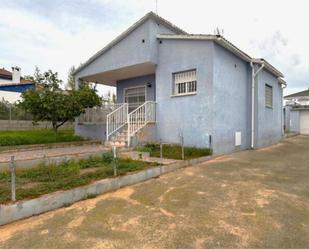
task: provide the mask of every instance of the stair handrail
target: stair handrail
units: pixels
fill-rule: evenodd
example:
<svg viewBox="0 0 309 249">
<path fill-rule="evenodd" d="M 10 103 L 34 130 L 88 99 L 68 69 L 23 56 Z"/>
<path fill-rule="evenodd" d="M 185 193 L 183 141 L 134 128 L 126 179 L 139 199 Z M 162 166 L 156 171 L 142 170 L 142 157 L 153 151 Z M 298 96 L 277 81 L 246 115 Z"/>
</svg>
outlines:
<svg viewBox="0 0 309 249">
<path fill-rule="evenodd" d="M 106 139 L 108 142 L 111 135 L 112 135 L 120 129 L 127 124 L 128 118 L 128 104 L 126 103 L 124 103 L 106 116 Z"/>
<path fill-rule="evenodd" d="M 127 119 L 128 129 L 127 138 L 128 148 L 130 145 L 130 141 L 132 136 L 149 123 L 154 122 L 155 122 L 155 104 L 157 104 L 153 101 L 146 101 L 141 105 L 128 114 Z"/>
</svg>

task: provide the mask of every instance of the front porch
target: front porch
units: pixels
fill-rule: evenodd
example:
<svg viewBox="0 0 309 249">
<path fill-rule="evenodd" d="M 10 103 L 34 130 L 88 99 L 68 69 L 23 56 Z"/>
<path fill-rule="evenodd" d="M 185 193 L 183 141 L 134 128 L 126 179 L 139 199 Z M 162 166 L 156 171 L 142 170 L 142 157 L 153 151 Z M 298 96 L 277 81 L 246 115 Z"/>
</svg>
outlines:
<svg viewBox="0 0 309 249">
<path fill-rule="evenodd" d="M 75 131 L 77 134 L 88 138 L 104 140 L 106 145 L 115 146 L 126 146 L 130 147 L 132 144 L 136 144 L 136 138 L 134 141 L 135 136 L 148 126 L 156 123 L 156 105 L 154 101 L 146 101 L 131 111 L 128 103 L 121 103 L 104 105 L 97 107 L 87 109 L 85 113 L 79 116 L 75 127 Z"/>
<path fill-rule="evenodd" d="M 88 138 L 99 139 L 109 145 L 124 146 L 128 146 L 136 144 L 136 137 L 137 133 L 141 133 L 147 126 L 155 124 L 156 120 L 155 89 L 155 83 L 154 64 L 144 63 L 142 64 L 100 73 L 93 75 L 88 75 L 79 78 L 77 82 L 81 80 L 91 82 L 108 86 L 112 86 L 116 87 L 116 103 L 103 103 L 102 106 L 89 109 L 83 114 L 79 116 L 75 127 L 77 134 Z"/>
</svg>

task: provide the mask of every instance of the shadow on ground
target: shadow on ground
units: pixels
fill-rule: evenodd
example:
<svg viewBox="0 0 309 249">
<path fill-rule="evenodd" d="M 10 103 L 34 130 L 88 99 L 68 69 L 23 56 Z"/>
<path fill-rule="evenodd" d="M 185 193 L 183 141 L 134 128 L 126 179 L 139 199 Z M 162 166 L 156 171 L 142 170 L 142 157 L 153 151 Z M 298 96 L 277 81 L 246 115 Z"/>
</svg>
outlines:
<svg viewBox="0 0 309 249">
<path fill-rule="evenodd" d="M 299 136 L 285 140 L 281 144 L 256 151 L 246 151 L 218 158 L 212 161 L 188 168 L 127 188 L 78 203 L 72 206 L 8 225 L 0 228 L 0 248 L 77 248 L 208 248 L 212 247 L 289 248 L 309 248 L 309 136 Z"/>
</svg>

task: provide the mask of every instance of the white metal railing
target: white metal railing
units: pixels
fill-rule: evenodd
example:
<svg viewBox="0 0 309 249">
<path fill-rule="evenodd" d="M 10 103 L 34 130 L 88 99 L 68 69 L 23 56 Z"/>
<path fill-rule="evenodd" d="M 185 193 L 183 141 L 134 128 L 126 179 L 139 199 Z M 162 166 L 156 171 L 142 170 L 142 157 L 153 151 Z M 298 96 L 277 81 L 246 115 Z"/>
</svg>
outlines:
<svg viewBox="0 0 309 249">
<path fill-rule="evenodd" d="M 123 104 L 113 111 L 106 115 L 106 140 L 108 141 L 111 135 L 112 135 L 120 129 L 127 124 L 128 118 L 128 104 L 127 103 Z"/>
<path fill-rule="evenodd" d="M 146 102 L 128 114 L 127 120 L 128 126 L 128 131 L 127 138 L 128 146 L 130 146 L 130 140 L 133 135 L 149 123 L 154 122 L 155 122 L 155 102 L 153 101 L 146 101 Z"/>
<path fill-rule="evenodd" d="M 100 106 L 99 106 L 91 108 L 87 108 L 85 111 L 85 113 L 81 114 L 78 118 L 78 123 L 81 124 L 105 124 L 106 122 L 106 116 L 113 111 L 118 108 L 124 104 L 118 104 L 104 103 Z"/>
</svg>

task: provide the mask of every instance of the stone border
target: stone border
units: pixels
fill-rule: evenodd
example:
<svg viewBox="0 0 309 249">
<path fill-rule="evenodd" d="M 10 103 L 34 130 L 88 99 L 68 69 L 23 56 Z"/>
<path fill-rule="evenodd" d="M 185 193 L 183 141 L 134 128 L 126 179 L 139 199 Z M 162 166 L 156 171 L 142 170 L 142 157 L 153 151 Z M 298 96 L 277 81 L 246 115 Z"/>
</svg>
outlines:
<svg viewBox="0 0 309 249">
<path fill-rule="evenodd" d="M 62 155 L 41 157 L 35 158 L 25 159 L 15 160 L 15 165 L 17 170 L 22 169 L 28 169 L 36 167 L 40 165 L 41 164 L 48 165 L 55 164 L 53 165 L 58 165 L 63 162 L 69 161 L 70 160 L 74 160 L 74 161 L 82 159 L 86 159 L 90 157 L 95 157 L 102 156 L 103 153 L 108 153 L 111 149 L 107 147 L 99 151 L 94 152 L 88 151 L 90 152 L 83 152 L 68 154 Z M 6 161 L 4 162 L 0 162 L 0 172 L 10 171 L 9 170 L 10 161 Z M 125 152 L 130 150 L 126 148 L 119 148 L 119 153 Z"/>
<path fill-rule="evenodd" d="M 102 144 L 102 142 L 97 140 L 86 140 L 82 141 L 64 142 L 55 143 L 37 144 L 20 145 L 10 146 L 0 146 L 0 153 L 4 153 L 26 151 L 36 150 L 43 149 L 60 148 L 67 147 L 80 146 L 87 145 L 91 145 Z"/>
<path fill-rule="evenodd" d="M 213 158 L 212 156 L 205 156 L 207 157 L 202 157 L 185 161 L 181 161 L 176 163 L 165 166 L 161 166 L 155 167 L 138 172 L 114 178 L 110 178 L 97 181 L 88 185 L 64 191 L 60 191 L 44 195 L 38 198 L 29 200 L 19 201 L 13 204 L 1 205 L 0 203 L 0 225 L 7 224 L 22 219 L 60 208 L 88 198 L 94 196 L 118 189 L 127 186 L 151 179 L 167 173 L 172 172 L 178 169 L 207 161 Z"/>
</svg>

